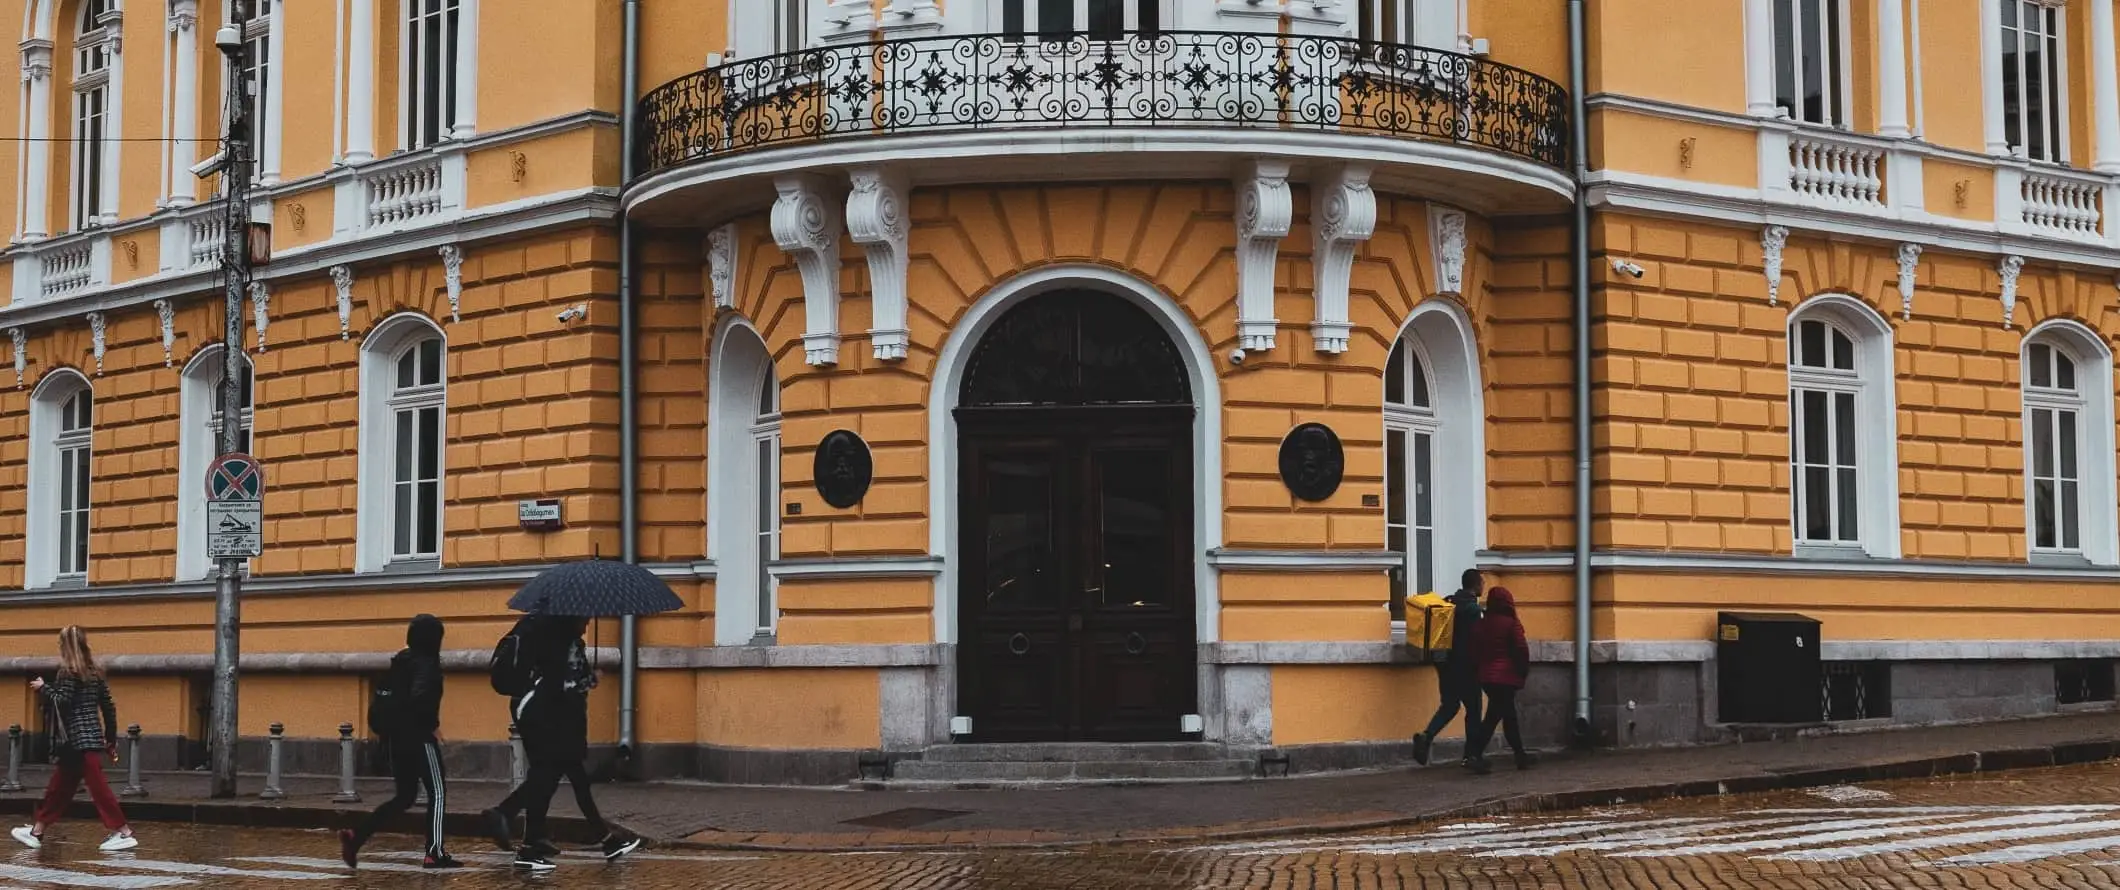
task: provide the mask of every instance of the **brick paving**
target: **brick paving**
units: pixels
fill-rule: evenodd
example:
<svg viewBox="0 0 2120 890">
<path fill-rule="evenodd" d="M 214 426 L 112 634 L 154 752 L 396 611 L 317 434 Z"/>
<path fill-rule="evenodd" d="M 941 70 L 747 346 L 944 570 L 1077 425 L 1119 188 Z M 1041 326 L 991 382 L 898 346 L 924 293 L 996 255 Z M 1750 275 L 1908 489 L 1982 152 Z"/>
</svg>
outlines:
<svg viewBox="0 0 2120 890">
<path fill-rule="evenodd" d="M 1698 748 L 1553 754 L 1530 772 L 1500 768 L 1490 777 L 1473 777 L 1452 766 L 1234 783 L 1147 786 L 920 791 L 731 787 L 678 783 L 599 785 L 595 793 L 607 816 L 667 847 L 791 850 L 845 850 L 1155 842 L 1345 831 L 1480 814 L 1547 810 L 1659 798 L 1961 773 L 2112 758 L 2120 746 L 2120 714 L 2096 714 L 1992 724 L 1836 735 Z M 140 819 L 307 828 L 347 824 L 358 807 L 331 804 L 334 779 L 291 778 L 286 801 L 206 802 L 201 774 L 151 775 L 149 799 L 130 803 Z M 452 786 L 451 832 L 476 835 L 476 809 L 500 798 L 506 789 L 494 783 L 460 782 Z M 0 810 L 25 813 L 42 772 L 26 769 L 24 794 L 0 795 Z M 368 806 L 388 795 L 387 784 L 363 782 Z M 571 797 L 562 789 L 553 811 L 562 817 L 574 813 Z M 244 787 L 251 796 L 262 783 L 249 778 Z M 579 824 L 561 823 L 582 841 Z"/>
</svg>

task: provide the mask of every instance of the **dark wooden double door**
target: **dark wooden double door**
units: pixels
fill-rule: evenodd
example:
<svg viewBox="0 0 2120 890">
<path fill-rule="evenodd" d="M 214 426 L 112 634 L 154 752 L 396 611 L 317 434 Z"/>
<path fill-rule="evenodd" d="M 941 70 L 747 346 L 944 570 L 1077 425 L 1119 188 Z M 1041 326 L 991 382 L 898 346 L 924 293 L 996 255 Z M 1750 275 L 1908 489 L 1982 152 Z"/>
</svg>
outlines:
<svg viewBox="0 0 2120 890">
<path fill-rule="evenodd" d="M 1196 645 L 1192 548 L 1191 406 L 1135 405 L 959 409 L 961 481 L 959 711 L 973 718 L 973 741 L 1150 741 L 1182 738 L 1180 718 L 1196 711 Z"/>
</svg>

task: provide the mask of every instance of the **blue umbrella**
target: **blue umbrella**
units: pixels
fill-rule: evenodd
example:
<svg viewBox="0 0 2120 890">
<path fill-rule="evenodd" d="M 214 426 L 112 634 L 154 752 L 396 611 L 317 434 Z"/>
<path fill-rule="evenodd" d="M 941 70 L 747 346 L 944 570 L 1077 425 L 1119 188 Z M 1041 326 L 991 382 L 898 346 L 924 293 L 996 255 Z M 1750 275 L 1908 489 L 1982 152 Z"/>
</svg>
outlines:
<svg viewBox="0 0 2120 890">
<path fill-rule="evenodd" d="M 593 559 L 562 564 L 543 571 L 520 589 L 507 603 L 510 609 L 538 614 L 589 618 L 662 613 L 682 608 L 683 602 L 661 579 L 637 565 L 613 560 Z"/>
</svg>

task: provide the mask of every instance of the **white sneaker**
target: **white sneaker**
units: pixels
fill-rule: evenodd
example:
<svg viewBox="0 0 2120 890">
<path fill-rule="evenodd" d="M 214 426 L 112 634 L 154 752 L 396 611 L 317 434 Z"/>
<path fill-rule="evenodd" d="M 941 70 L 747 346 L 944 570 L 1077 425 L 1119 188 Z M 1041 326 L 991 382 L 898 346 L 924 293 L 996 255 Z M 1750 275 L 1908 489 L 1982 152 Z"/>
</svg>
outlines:
<svg viewBox="0 0 2120 890">
<path fill-rule="evenodd" d="M 99 845 L 99 850 L 103 852 L 119 852 L 133 849 L 139 846 L 139 842 L 136 836 L 128 833 L 114 833 Z"/>
<path fill-rule="evenodd" d="M 41 849 L 41 839 L 35 834 L 30 826 L 18 826 L 11 831 L 12 837 L 25 846 L 31 849 Z"/>
</svg>

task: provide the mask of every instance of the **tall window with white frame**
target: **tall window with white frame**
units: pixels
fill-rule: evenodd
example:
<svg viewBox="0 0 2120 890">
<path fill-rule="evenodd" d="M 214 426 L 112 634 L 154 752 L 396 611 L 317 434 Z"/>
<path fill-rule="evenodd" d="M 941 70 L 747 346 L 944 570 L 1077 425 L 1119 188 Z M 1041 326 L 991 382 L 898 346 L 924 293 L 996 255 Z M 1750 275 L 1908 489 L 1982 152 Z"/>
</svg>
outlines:
<svg viewBox="0 0 2120 890">
<path fill-rule="evenodd" d="M 1790 339 L 1789 374 L 1791 396 L 1794 469 L 1795 540 L 1802 545 L 1854 548 L 1861 543 L 1860 474 L 1857 401 L 1863 385 L 1854 338 L 1834 323 L 1820 319 L 1806 319 L 1796 323 Z"/>
<path fill-rule="evenodd" d="M 56 519 L 58 531 L 58 547 L 56 563 L 56 583 L 85 583 L 88 564 L 91 446 L 93 419 L 93 394 L 84 387 L 77 390 L 62 403 L 55 445 L 58 491 Z"/>
<path fill-rule="evenodd" d="M 776 586 L 770 571 L 771 563 L 778 558 L 780 531 L 778 507 L 781 446 L 781 420 L 778 382 L 768 369 L 761 384 L 757 402 L 757 414 L 750 431 L 754 456 L 756 527 L 755 551 L 757 628 L 754 639 L 763 640 L 773 637 L 777 621 Z"/>
<path fill-rule="evenodd" d="M 1849 109 L 1848 26 L 1844 0 L 1774 0 L 1774 34 L 1775 102 L 1788 118 L 1808 123 L 1844 128 L 1851 125 Z"/>
<path fill-rule="evenodd" d="M 387 411 L 390 419 L 390 562 L 430 564 L 439 558 L 442 501 L 441 472 L 443 442 L 443 345 L 440 337 L 427 336 L 402 347 L 394 359 Z"/>
<path fill-rule="evenodd" d="M 1392 573 L 1391 600 L 1395 619 L 1401 619 L 1404 600 L 1409 594 L 1435 591 L 1435 513 L 1433 475 L 1438 418 L 1426 360 L 1408 337 L 1401 337 L 1390 353 L 1385 372 L 1386 500 L 1387 549 L 1402 555 L 1405 562 Z"/>
<path fill-rule="evenodd" d="M 81 4 L 73 78 L 74 105 L 72 227 L 78 231 L 99 224 L 103 196 L 105 155 L 110 97 L 110 67 L 116 35 L 104 24 L 111 7 L 111 0 L 89 0 Z"/>
<path fill-rule="evenodd" d="M 2026 431 L 2029 541 L 2033 554 L 2082 555 L 2084 547 L 2083 453 L 2085 397 L 2080 384 L 2077 363 L 2068 353 L 2048 343 L 2034 342 L 2027 348 L 2024 391 Z"/>
<path fill-rule="evenodd" d="M 457 67 L 459 48 L 460 0 L 404 0 L 406 17 L 403 63 L 403 124 L 407 149 L 425 148 L 441 142 L 449 133 L 457 112 Z"/>
<path fill-rule="evenodd" d="M 240 359 L 241 373 L 238 382 L 241 413 L 236 431 L 237 451 L 246 454 L 251 453 L 254 418 L 254 370 L 246 358 Z M 212 395 L 213 405 L 206 426 L 205 432 L 211 445 L 211 450 L 218 453 L 220 440 L 225 422 L 225 414 L 220 405 L 220 392 L 225 376 L 217 374 L 209 391 Z"/>
<path fill-rule="evenodd" d="M 1160 31 L 1163 15 L 1163 0 L 998 0 L 1001 33 L 1018 38 L 1029 35 L 1059 35 L 1084 32 L 1093 40 L 1117 40 L 1129 33 Z"/>
<path fill-rule="evenodd" d="M 2067 161 L 2067 108 L 2066 60 L 2064 56 L 2066 5 L 2058 0 L 1984 0 L 2001 4 L 2001 70 L 2005 135 L 2013 152 L 2032 160 L 2062 163 Z"/>
<path fill-rule="evenodd" d="M 249 54 L 248 63 L 245 70 L 251 92 L 251 146 L 253 162 L 264 164 L 264 135 L 275 122 L 271 120 L 269 104 L 271 69 L 271 23 L 277 12 L 277 0 L 254 0 L 252 17 L 243 24 L 243 31 Z"/>
<path fill-rule="evenodd" d="M 1435 49 L 1456 50 L 1461 29 L 1458 0 L 1356 0 L 1355 13 L 1358 38 L 1364 41 L 1411 45 Z"/>
</svg>

